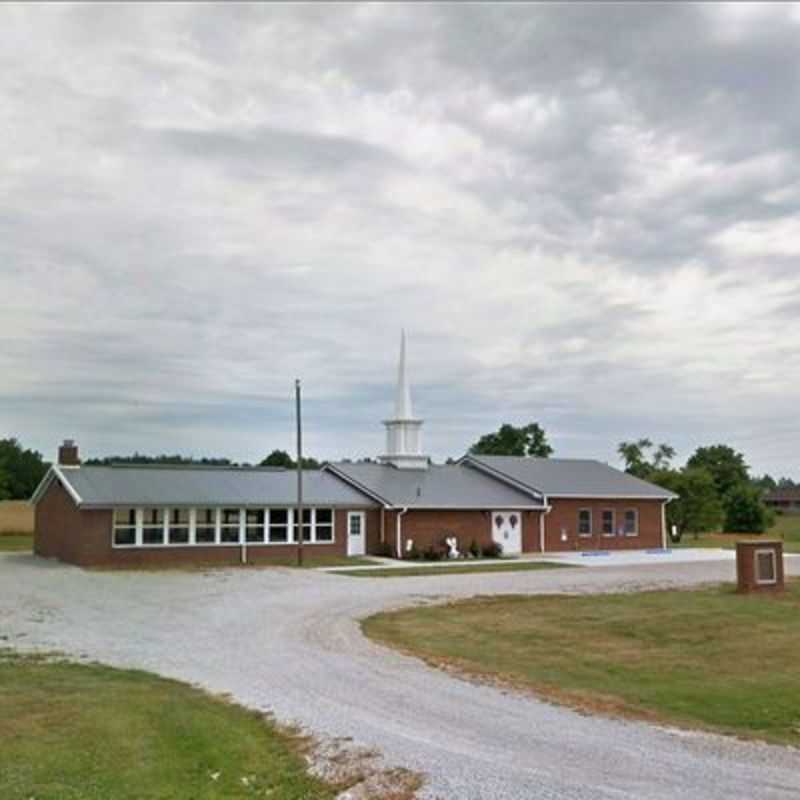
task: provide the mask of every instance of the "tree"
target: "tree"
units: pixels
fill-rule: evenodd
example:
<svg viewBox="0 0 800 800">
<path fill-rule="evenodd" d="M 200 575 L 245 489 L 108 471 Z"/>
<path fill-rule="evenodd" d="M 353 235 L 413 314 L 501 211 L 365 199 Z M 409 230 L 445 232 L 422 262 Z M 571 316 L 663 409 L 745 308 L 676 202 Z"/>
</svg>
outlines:
<svg viewBox="0 0 800 800">
<path fill-rule="evenodd" d="M 646 437 L 633 442 L 620 442 L 617 451 L 625 463 L 625 471 L 630 474 L 643 479 L 649 479 L 653 472 L 668 470 L 671 461 L 675 454 L 674 448 L 664 442 L 658 445 L 652 456 L 648 460 L 648 452 L 653 446 L 653 442 Z"/>
<path fill-rule="evenodd" d="M 4 482 L 5 488 L 0 487 L 0 491 L 4 492 L 10 499 L 29 499 L 48 470 L 48 465 L 43 459 L 40 453 L 29 449 L 24 449 L 15 438 L 0 439 L 0 474 L 4 475 Z"/>
<path fill-rule="evenodd" d="M 292 468 L 296 465 L 290 455 L 284 450 L 275 449 L 265 458 L 260 462 L 260 466 L 275 467 Z"/>
<path fill-rule="evenodd" d="M 296 461 L 284 450 L 275 449 L 265 458 L 260 462 L 260 466 L 290 469 L 296 469 Z M 313 458 L 304 456 L 303 459 L 303 469 L 310 470 L 317 470 L 321 467 L 320 462 Z"/>
<path fill-rule="evenodd" d="M 681 470 L 664 470 L 652 473 L 650 477 L 656 484 L 676 493 L 678 497 L 667 504 L 666 508 L 667 522 L 670 529 L 675 526 L 680 536 L 688 532 L 696 533 L 719 529 L 724 517 L 724 510 L 717 494 L 713 478 L 707 470 L 700 468 L 685 468 Z"/>
<path fill-rule="evenodd" d="M 0 501 L 10 499 L 11 497 L 10 488 L 9 484 L 10 484 L 9 478 L 6 472 L 0 467 Z"/>
<path fill-rule="evenodd" d="M 470 447 L 469 452 L 475 455 L 535 456 L 547 458 L 553 453 L 553 449 L 549 444 L 544 429 L 537 423 L 531 423 L 520 428 L 506 423 L 501 426 L 497 432 L 486 434 Z"/>
<path fill-rule="evenodd" d="M 761 494 L 760 490 L 745 483 L 741 483 L 733 488 L 726 496 L 726 503 L 725 530 L 729 532 L 762 533 L 773 524 L 774 519 L 771 511 L 765 507 L 761 500 Z"/>
<path fill-rule="evenodd" d="M 237 465 L 228 458 L 208 457 L 197 458 L 184 456 L 177 454 L 163 454 L 155 456 L 150 456 L 136 452 L 130 456 L 121 456 L 115 455 L 98 458 L 92 458 L 85 461 L 86 465 L 112 465 L 116 464 L 149 465 L 153 464 L 160 465 L 194 465 L 217 466 L 229 466 Z"/>
<path fill-rule="evenodd" d="M 687 462 L 687 466 L 691 468 L 697 467 L 706 469 L 712 474 L 719 498 L 725 503 L 725 497 L 735 488 L 749 481 L 749 469 L 744 460 L 744 456 L 727 445 L 718 444 L 718 445 L 698 448 Z"/>
<path fill-rule="evenodd" d="M 751 480 L 751 484 L 756 488 L 763 492 L 771 491 L 777 488 L 778 484 L 772 476 L 768 474 L 765 474 L 760 477 L 753 477 Z"/>
</svg>

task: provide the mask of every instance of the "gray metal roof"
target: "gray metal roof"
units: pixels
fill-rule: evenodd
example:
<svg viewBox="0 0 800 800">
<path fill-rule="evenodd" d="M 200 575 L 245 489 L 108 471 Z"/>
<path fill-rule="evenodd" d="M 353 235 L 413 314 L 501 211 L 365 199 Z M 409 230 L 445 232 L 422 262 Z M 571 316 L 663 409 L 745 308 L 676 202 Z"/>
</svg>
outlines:
<svg viewBox="0 0 800 800">
<path fill-rule="evenodd" d="M 175 466 L 82 466 L 78 468 L 60 468 L 59 472 L 79 497 L 81 505 L 96 506 L 248 506 L 293 505 L 297 501 L 296 472 L 275 469 Z M 303 473 L 304 503 L 320 506 L 375 506 L 374 501 L 331 473 L 310 470 Z"/>
<path fill-rule="evenodd" d="M 507 477 L 519 484 L 535 489 L 550 497 L 585 497 L 589 498 L 606 497 L 666 499 L 677 497 L 672 492 L 623 472 L 596 460 L 572 459 L 559 459 L 528 457 L 469 455 L 460 463 L 478 468 L 483 467 L 490 473 L 500 477 Z"/>
<path fill-rule="evenodd" d="M 521 490 L 474 470 L 457 465 L 431 465 L 426 469 L 399 469 L 391 465 L 372 463 L 338 463 L 327 465 L 391 505 L 403 507 L 468 508 L 497 509 L 511 507 L 538 507 L 542 503 L 530 492 Z"/>
</svg>

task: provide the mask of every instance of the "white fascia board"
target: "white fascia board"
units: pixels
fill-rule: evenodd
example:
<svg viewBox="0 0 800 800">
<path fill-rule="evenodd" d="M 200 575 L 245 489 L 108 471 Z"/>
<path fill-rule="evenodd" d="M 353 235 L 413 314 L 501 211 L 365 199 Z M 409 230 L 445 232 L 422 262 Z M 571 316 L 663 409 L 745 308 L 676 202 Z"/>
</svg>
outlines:
<svg viewBox="0 0 800 800">
<path fill-rule="evenodd" d="M 64 474 L 61 467 L 54 464 L 52 468 L 56 476 L 78 506 L 83 503 L 82 499 L 75 489 L 72 486 Z"/>
<path fill-rule="evenodd" d="M 477 511 L 508 510 L 531 511 L 541 511 L 546 509 L 547 505 L 514 505 L 499 503 L 490 505 L 486 504 L 478 506 L 472 505 L 448 505 L 444 504 L 422 505 L 409 505 L 395 506 L 398 508 L 406 508 L 410 511 L 415 510 L 454 510 Z"/>
<path fill-rule="evenodd" d="M 60 466 L 56 465 L 52 465 L 42 480 L 29 501 L 30 505 L 36 505 L 45 493 L 54 479 L 57 479 L 65 489 L 77 505 L 82 505 L 82 499 L 65 477 Z"/>
<path fill-rule="evenodd" d="M 563 493 L 548 494 L 549 499 L 583 499 L 592 500 L 596 499 L 611 500 L 639 500 L 668 501 L 677 498 L 677 495 L 646 495 L 624 494 L 608 494 L 586 493 L 569 494 Z"/>
</svg>

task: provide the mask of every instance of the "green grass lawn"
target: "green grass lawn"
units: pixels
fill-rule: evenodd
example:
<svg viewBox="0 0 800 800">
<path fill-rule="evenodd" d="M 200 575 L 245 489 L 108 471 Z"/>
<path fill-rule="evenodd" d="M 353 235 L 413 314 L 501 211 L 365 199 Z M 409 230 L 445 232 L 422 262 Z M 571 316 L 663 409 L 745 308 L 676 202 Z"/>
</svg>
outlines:
<svg viewBox="0 0 800 800">
<path fill-rule="evenodd" d="M 337 791 L 307 774 L 299 740 L 280 730 L 258 714 L 210 696 L 192 687 L 141 672 L 42 660 L 0 651 L 0 797 L 7 800 L 206 800 L 265 797 L 283 800 L 333 798 Z"/>
<path fill-rule="evenodd" d="M 670 545 L 674 547 L 721 547 L 727 549 L 733 549 L 738 539 L 776 538 L 783 540 L 785 552 L 791 552 L 800 553 L 800 515 L 778 515 L 774 526 L 762 535 L 751 534 L 704 533 L 696 536 L 690 533 L 684 534 L 680 543 Z"/>
<path fill-rule="evenodd" d="M 553 562 L 541 562 L 523 561 L 506 563 L 494 561 L 471 566 L 467 565 L 451 566 L 434 566 L 398 567 L 367 570 L 341 570 L 334 574 L 365 578 L 383 578 L 481 573 L 524 571 L 529 571 L 564 568 L 570 566 Z"/>
<path fill-rule="evenodd" d="M 691 591 L 664 591 L 617 595 L 478 598 L 439 606 L 418 607 L 369 617 L 363 624 L 365 633 L 375 640 L 421 657 L 434 665 L 500 681 L 585 710 L 629 715 L 800 746 L 800 582 L 794 581 L 781 596 L 738 596 L 730 585 Z"/>
<path fill-rule="evenodd" d="M 28 551 L 32 551 L 33 545 L 33 539 L 32 535 L 1 534 L 0 537 L 0 552 Z"/>
</svg>

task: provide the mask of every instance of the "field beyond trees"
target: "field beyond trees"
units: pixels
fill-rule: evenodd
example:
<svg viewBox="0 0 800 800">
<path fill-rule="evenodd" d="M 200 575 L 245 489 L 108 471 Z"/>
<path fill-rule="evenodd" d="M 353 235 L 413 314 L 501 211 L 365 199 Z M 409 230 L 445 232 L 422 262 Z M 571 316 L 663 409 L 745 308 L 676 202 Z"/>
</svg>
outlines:
<svg viewBox="0 0 800 800">
<path fill-rule="evenodd" d="M 375 615 L 363 621 L 364 632 L 372 639 L 417 656 L 436 666 L 532 692 L 545 698 L 591 712 L 624 715 L 800 746 L 800 582 L 794 581 L 783 595 L 737 595 L 731 586 L 694 590 L 587 596 L 511 596 L 473 599 L 442 605 L 413 608 Z"/>
<path fill-rule="evenodd" d="M 33 507 L 29 505 L 27 501 L 21 500 L 19 501 L 0 501 L 0 535 L 7 534 L 23 534 L 32 535 L 34 528 L 34 516 Z"/>
</svg>

